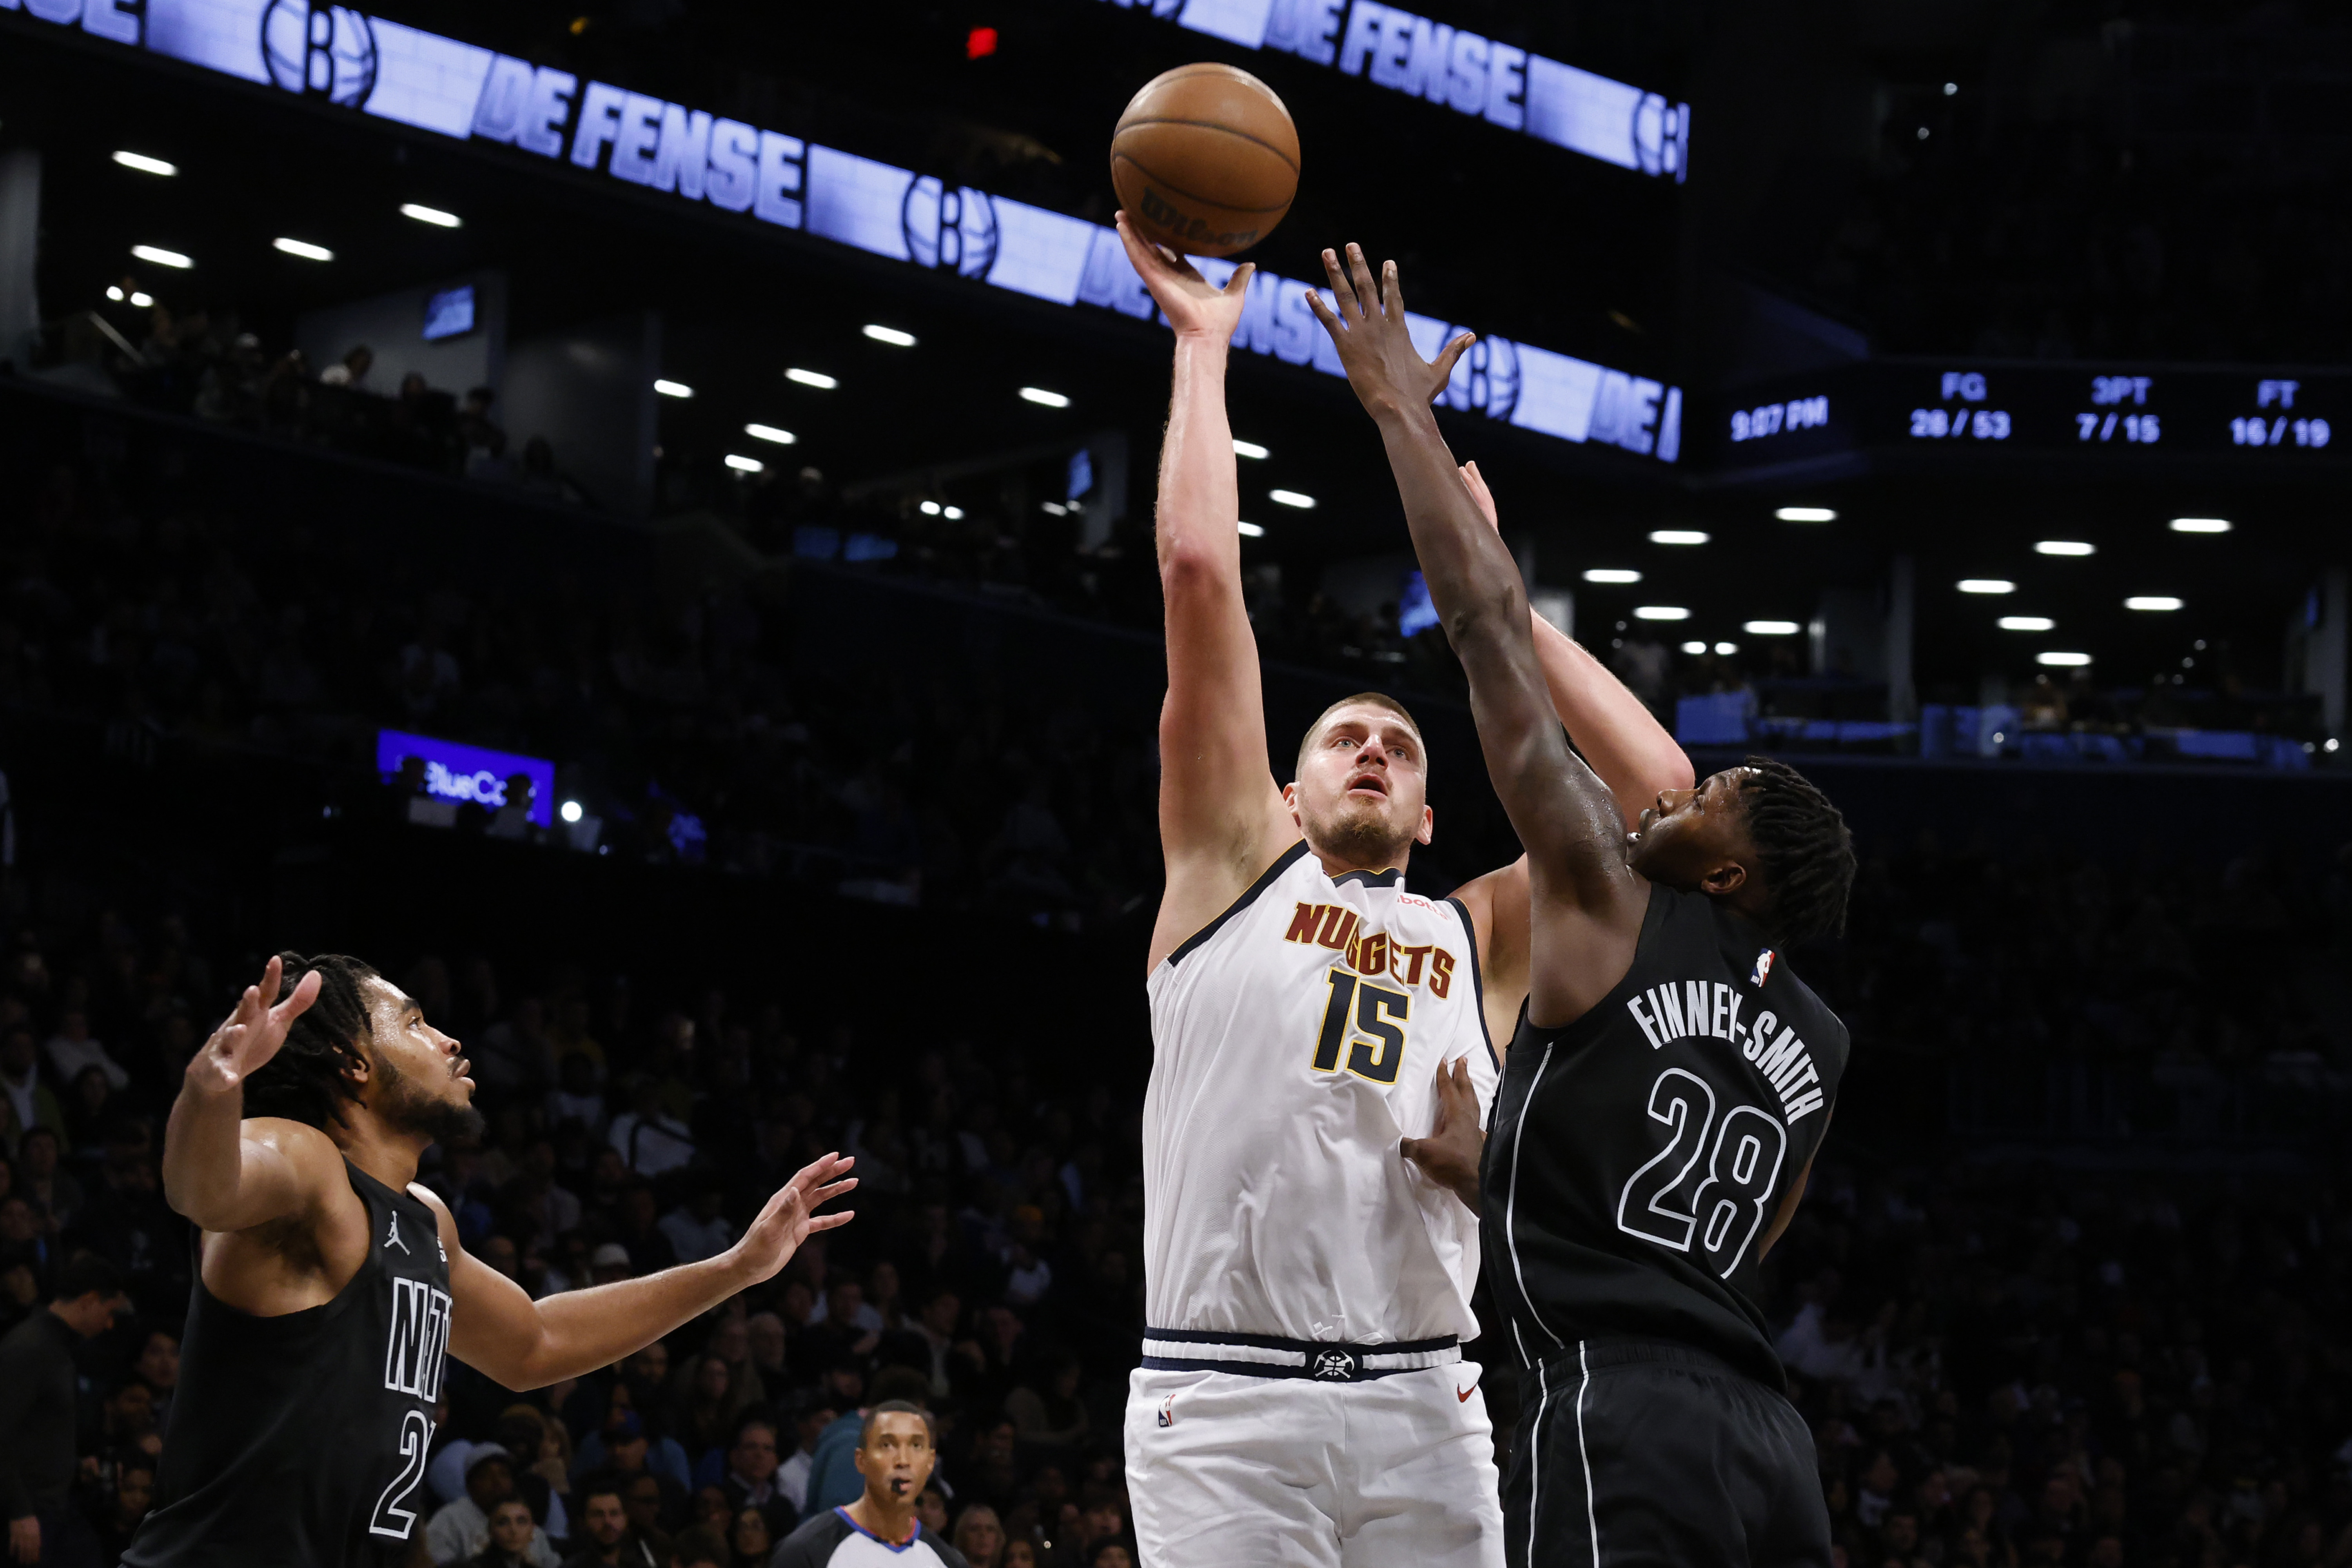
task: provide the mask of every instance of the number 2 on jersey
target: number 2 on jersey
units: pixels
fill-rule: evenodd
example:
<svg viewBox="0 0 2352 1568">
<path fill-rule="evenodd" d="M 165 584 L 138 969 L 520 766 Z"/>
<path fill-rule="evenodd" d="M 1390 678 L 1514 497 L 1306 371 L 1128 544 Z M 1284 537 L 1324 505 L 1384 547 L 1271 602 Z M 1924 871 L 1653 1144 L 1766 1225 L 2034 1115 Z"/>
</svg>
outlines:
<svg viewBox="0 0 2352 1568">
<path fill-rule="evenodd" d="M 370 1523 L 371 1534 L 407 1541 L 416 1519 L 416 1510 L 406 1505 L 425 1476 L 434 1423 L 423 1413 L 413 1409 L 404 1412 L 397 1447 L 404 1464 L 380 1498 Z"/>
<path fill-rule="evenodd" d="M 1657 1078 L 1648 1097 L 1647 1116 L 1671 1129 L 1666 1145 L 1626 1182 L 1617 1208 L 1620 1229 L 1675 1251 L 1687 1253 L 1696 1246 L 1719 1278 L 1727 1278 L 1761 1226 L 1786 1151 L 1787 1131 L 1777 1119 L 1751 1105 L 1734 1105 L 1716 1126 L 1716 1094 L 1709 1083 L 1682 1068 L 1669 1068 Z"/>
<path fill-rule="evenodd" d="M 1376 985 L 1334 965 L 1327 974 L 1329 994 L 1312 1063 L 1318 1072 L 1332 1072 L 1339 1067 L 1343 1044 L 1347 1049 L 1347 1071 L 1374 1083 L 1393 1084 L 1399 1073 L 1406 1045 L 1403 1026 L 1409 1017 L 1410 994 Z M 1356 1037 L 1349 1039 L 1351 1016 Z"/>
</svg>

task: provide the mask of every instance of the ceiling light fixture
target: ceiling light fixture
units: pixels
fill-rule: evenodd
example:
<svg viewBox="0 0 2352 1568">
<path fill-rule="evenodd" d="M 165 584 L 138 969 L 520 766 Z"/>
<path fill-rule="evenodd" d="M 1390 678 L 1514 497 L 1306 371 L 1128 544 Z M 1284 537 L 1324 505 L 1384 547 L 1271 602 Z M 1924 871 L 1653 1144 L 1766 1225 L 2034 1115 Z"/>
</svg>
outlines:
<svg viewBox="0 0 2352 1568">
<path fill-rule="evenodd" d="M 863 335 L 871 340 L 893 346 L 904 348 L 915 346 L 918 339 L 912 334 L 898 329 L 878 324 L 867 323 L 862 329 Z"/>
<path fill-rule="evenodd" d="M 273 248 L 284 253 L 306 259 L 320 262 L 331 262 L 334 259 L 333 252 L 327 247 L 294 238 L 280 237 L 273 239 Z"/>
<path fill-rule="evenodd" d="M 782 445 L 795 444 L 797 437 L 793 432 L 779 427 L 759 423 L 751 423 L 744 426 L 745 433 L 758 439 Z"/>
<path fill-rule="evenodd" d="M 2015 592 L 2015 584 L 2008 579 L 1971 579 L 1959 580 L 1956 585 L 1960 593 L 1971 595 L 2007 595 Z"/>
<path fill-rule="evenodd" d="M 118 164 L 136 171 L 156 175 L 168 177 L 176 175 L 179 172 L 176 165 L 167 161 L 128 151 L 117 151 L 112 153 L 112 161 Z"/>
<path fill-rule="evenodd" d="M 1657 605 L 1637 606 L 1633 613 L 1635 618 L 1650 621 L 1673 622 L 1685 620 L 1690 617 L 1691 612 L 1686 607 Z"/>
<path fill-rule="evenodd" d="M 1585 582 L 1601 584 L 1636 584 L 1643 580 L 1643 574 L 1637 570 L 1604 568 L 1594 568 L 1584 571 L 1581 576 Z"/>
<path fill-rule="evenodd" d="M 666 379 L 657 379 L 654 384 L 654 389 L 658 395 L 679 399 L 691 398 L 694 395 L 694 388 L 685 384 Z"/>
<path fill-rule="evenodd" d="M 418 204 L 411 203 L 402 205 L 399 210 L 402 215 L 415 220 L 435 226 L 453 229 L 462 226 L 462 220 L 455 214 Z"/>
<path fill-rule="evenodd" d="M 1743 622 L 1743 630 L 1752 636 L 1786 636 L 1797 634 L 1801 628 L 1799 623 L 1788 620 L 1768 619 L 1758 619 Z"/>
<path fill-rule="evenodd" d="M 1066 395 L 1045 389 L 1031 386 L 1024 386 L 1020 389 L 1020 396 L 1024 400 L 1045 406 L 1056 409 L 1066 408 L 1071 401 Z"/>
<path fill-rule="evenodd" d="M 838 386 L 837 379 L 825 374 L 795 367 L 787 369 L 784 373 L 786 378 L 797 384 L 823 390 L 832 390 Z"/>
<path fill-rule="evenodd" d="M 1776 510 L 1775 516 L 1779 521 L 1804 523 L 1824 523 L 1836 521 L 1838 513 L 1832 508 L 1804 506 L 1785 506 Z"/>
<path fill-rule="evenodd" d="M 1664 529 L 1651 531 L 1648 535 L 1649 542 L 1656 544 L 1674 546 L 1695 546 L 1708 543 L 1711 536 L 1704 531 Z"/>
<path fill-rule="evenodd" d="M 2036 542 L 2033 547 L 2036 552 L 2043 555 L 2067 557 L 2086 557 L 2095 553 L 2095 546 L 2088 542 L 2056 540 L 2044 540 Z"/>
<path fill-rule="evenodd" d="M 190 268 L 193 265 L 193 259 L 184 254 L 146 245 L 135 245 L 131 247 L 131 253 L 134 258 L 156 265 L 181 269 Z"/>
</svg>

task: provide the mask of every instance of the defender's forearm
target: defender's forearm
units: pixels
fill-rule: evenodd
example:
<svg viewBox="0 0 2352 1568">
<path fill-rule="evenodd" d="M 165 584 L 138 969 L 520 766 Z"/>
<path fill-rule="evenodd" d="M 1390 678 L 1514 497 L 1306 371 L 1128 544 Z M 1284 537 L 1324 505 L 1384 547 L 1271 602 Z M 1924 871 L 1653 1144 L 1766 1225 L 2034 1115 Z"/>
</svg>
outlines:
<svg viewBox="0 0 2352 1568">
<path fill-rule="evenodd" d="M 246 1189 L 245 1152 L 241 1129 L 241 1086 L 208 1091 L 185 1079 L 168 1117 L 161 1172 L 164 1194 L 170 1207 L 203 1229 L 222 1232 L 242 1229 L 273 1216 L 257 1213 Z"/>
<path fill-rule="evenodd" d="M 752 1282 L 730 1253 L 635 1279 L 552 1295 L 535 1302 L 540 1339 L 526 1353 L 516 1389 L 539 1387 L 611 1365 L 732 1296 Z"/>
<path fill-rule="evenodd" d="M 1424 580 L 1458 656 L 1472 658 L 1469 643 L 1502 638 L 1525 647 L 1528 610 L 1517 564 L 1466 489 L 1429 406 L 1377 409 L 1375 417 L 1395 479 Z"/>
<path fill-rule="evenodd" d="M 1536 649 L 1555 709 L 1577 748 L 1609 789 L 1630 828 L 1661 791 L 1690 788 L 1696 774 L 1688 757 L 1646 707 L 1591 652 L 1538 616 L 1533 624 Z"/>
</svg>

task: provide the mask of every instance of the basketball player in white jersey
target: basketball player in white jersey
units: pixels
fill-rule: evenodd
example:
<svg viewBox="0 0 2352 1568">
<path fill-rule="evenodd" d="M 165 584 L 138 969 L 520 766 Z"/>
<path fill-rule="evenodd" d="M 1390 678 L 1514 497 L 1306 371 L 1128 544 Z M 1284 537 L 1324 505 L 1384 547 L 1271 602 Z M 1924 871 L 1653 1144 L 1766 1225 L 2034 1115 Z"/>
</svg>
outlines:
<svg viewBox="0 0 2352 1568">
<path fill-rule="evenodd" d="M 1223 374 L 1252 268 L 1216 289 L 1181 258 L 1139 240 L 1120 217 L 1128 254 L 1176 331 L 1174 384 L 1160 475 L 1157 533 L 1170 678 L 1161 722 L 1160 819 L 1167 881 L 1147 961 L 1155 1054 L 1145 1113 L 1147 1317 L 1143 1364 L 1132 1376 L 1125 1442 L 1135 1526 L 1146 1566 L 1500 1568 L 1504 1556 L 1489 1418 L 1460 1342 L 1479 1331 L 1468 1304 L 1479 1265 L 1477 1215 L 1414 1163 L 1415 1143 L 1438 1131 L 1440 1094 L 1482 1118 L 1528 982 L 1529 894 L 1524 860 L 1432 900 L 1402 885 L 1412 846 L 1433 838 L 1422 736 L 1402 706 L 1374 693 L 1338 702 L 1310 727 L 1286 787 L 1269 767 L 1257 658 L 1240 583 L 1237 484 Z M 1536 623 L 1561 720 L 1629 812 L 1692 780 L 1691 765 L 1638 701 L 1569 639 Z"/>
</svg>

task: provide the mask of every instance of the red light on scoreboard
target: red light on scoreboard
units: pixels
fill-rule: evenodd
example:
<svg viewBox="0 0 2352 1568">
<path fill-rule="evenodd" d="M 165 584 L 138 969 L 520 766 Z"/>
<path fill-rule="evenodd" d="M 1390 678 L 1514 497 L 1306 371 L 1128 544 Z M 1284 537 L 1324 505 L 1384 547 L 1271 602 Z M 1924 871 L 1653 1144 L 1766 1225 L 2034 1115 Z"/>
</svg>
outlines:
<svg viewBox="0 0 2352 1568">
<path fill-rule="evenodd" d="M 997 50 L 999 40 L 998 29 L 991 26 L 973 27 L 968 35 L 966 47 L 968 59 L 976 59 L 993 55 Z"/>
</svg>

